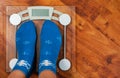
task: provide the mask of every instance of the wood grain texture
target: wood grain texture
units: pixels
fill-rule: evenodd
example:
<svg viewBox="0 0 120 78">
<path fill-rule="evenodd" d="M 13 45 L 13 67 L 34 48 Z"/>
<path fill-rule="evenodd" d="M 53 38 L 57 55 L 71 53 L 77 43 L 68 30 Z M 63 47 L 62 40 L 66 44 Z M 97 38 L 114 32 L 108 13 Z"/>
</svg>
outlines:
<svg viewBox="0 0 120 78">
<path fill-rule="evenodd" d="M 62 72 L 62 71 L 57 74 L 58 78 L 119 78 L 120 76 L 120 31 L 120 0 L 21 0 L 12 1 L 10 0 L 0 0 L 0 15 L 4 15 L 2 16 L 0 16 L 1 20 L 0 18 L 0 62 L 0 78 L 7 78 L 8 74 L 5 71 L 5 59 L 6 55 L 5 54 L 6 46 L 5 48 L 6 41 L 5 43 L 6 36 L 5 38 L 6 33 L 5 26 L 4 27 L 5 21 L 2 21 L 6 19 L 5 16 L 5 6 L 10 5 L 35 5 L 52 5 L 50 6 L 59 5 L 65 5 L 76 6 L 77 21 L 76 22 L 77 26 L 76 27 L 77 31 L 76 29 L 76 49 L 77 67 L 76 65 L 77 71 L 75 72 Z M 36 74 L 32 74 L 34 75 L 30 78 L 37 78 Z"/>
</svg>

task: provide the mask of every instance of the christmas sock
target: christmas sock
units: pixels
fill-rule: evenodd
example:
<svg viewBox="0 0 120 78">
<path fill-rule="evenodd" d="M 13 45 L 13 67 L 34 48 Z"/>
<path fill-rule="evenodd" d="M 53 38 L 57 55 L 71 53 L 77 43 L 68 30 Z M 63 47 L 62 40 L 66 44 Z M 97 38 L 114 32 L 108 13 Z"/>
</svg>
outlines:
<svg viewBox="0 0 120 78">
<path fill-rule="evenodd" d="M 49 20 L 46 20 L 43 25 L 40 35 L 40 51 L 39 66 L 39 75 L 42 71 L 46 70 L 50 70 L 56 74 L 56 64 L 57 60 L 60 50 L 62 42 L 62 37 L 59 29 L 57 25 L 53 22 Z"/>
</svg>

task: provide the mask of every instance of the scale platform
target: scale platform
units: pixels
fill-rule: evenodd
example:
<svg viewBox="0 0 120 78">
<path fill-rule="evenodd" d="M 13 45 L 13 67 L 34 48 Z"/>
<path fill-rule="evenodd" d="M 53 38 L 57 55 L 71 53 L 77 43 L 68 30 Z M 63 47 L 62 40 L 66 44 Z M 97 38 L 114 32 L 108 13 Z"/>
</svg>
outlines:
<svg viewBox="0 0 120 78">
<path fill-rule="evenodd" d="M 51 6 L 55 9 L 61 12 L 69 14 L 71 16 L 72 20 L 68 27 L 67 28 L 67 45 L 66 49 L 67 55 L 66 53 L 67 58 L 71 61 L 72 65 L 71 69 L 68 71 L 75 72 L 76 70 L 75 66 L 76 68 L 76 18 L 75 7 L 73 6 Z M 11 70 L 9 66 L 9 63 L 12 58 L 17 58 L 16 48 L 15 39 L 16 28 L 11 24 L 10 25 L 9 19 L 10 15 L 14 13 L 17 13 L 26 9 L 31 6 L 7 6 L 6 9 L 6 72 L 10 72 Z M 41 30 L 42 26 L 44 22 L 44 20 L 42 19 L 40 20 L 34 20 L 33 22 L 35 23 L 37 31 L 37 37 L 38 35 L 36 50 L 36 72 L 38 67 L 38 62 L 37 60 L 39 56 L 38 57 L 39 53 L 39 34 Z M 64 50 L 63 50 L 64 48 L 62 44 L 62 47 L 60 51 L 60 54 L 58 58 L 58 62 L 63 58 Z M 63 37 L 63 28 L 64 28 L 58 21 L 52 20 L 54 22 L 58 25 L 61 31 Z M 57 62 L 58 71 L 57 72 L 61 71 L 60 70 L 58 66 L 58 64 Z M 56 14 L 55 16 L 57 16 Z"/>
</svg>

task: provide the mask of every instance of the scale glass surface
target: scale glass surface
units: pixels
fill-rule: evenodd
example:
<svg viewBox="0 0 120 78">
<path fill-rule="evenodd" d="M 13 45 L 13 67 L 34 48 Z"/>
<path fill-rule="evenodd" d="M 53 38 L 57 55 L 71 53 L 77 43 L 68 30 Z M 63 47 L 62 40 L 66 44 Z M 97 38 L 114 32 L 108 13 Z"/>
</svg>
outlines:
<svg viewBox="0 0 120 78">
<path fill-rule="evenodd" d="M 76 40 L 75 38 L 76 34 L 75 27 L 76 29 L 75 25 L 76 27 L 75 22 L 76 22 L 75 15 L 75 7 L 73 6 L 52 6 L 55 8 L 53 9 L 54 8 L 48 7 L 50 8 L 46 7 L 47 8 L 43 10 L 43 8 L 39 9 L 41 8 L 35 9 L 37 8 L 32 8 L 31 7 L 32 6 L 28 6 L 30 7 L 29 9 L 27 6 L 7 6 L 7 10 L 6 11 L 8 12 L 6 12 L 8 16 L 6 16 L 7 20 L 5 20 L 6 22 L 6 71 L 9 72 L 12 70 L 10 69 L 9 64 L 10 60 L 17 57 L 16 51 L 15 38 L 16 28 L 11 24 L 10 24 L 9 20 L 9 16 L 14 13 L 19 12 L 25 10 L 27 9 L 25 8 L 28 8 L 30 16 L 29 19 L 31 20 L 35 20 L 34 22 L 38 31 L 37 31 L 37 33 L 40 32 L 40 29 L 38 30 L 39 29 L 37 28 L 41 28 L 43 21 L 44 23 L 43 19 L 50 20 L 51 20 L 53 12 L 54 9 L 56 9 L 60 11 L 65 13 L 69 13 L 70 17 L 71 15 L 72 21 L 68 27 L 67 31 L 70 31 L 67 34 L 67 45 L 68 45 L 66 50 L 67 52 L 66 57 L 67 55 L 67 58 L 71 61 L 72 65 L 72 66 L 76 66 Z M 60 29 L 62 33 L 63 31 L 64 30 L 62 25 L 59 23 L 58 22 L 58 21 L 54 21 L 52 20 L 54 22 L 57 24 L 58 24 L 58 25 Z M 63 51 L 61 50 L 58 60 L 61 60 L 63 57 Z M 37 53 L 39 53 L 39 45 L 37 45 L 36 50 L 37 48 Z M 71 70 L 75 72 L 76 70 L 76 68 L 72 67 Z M 38 19 L 42 19 L 43 20 L 38 20 L 36 23 L 36 16 Z M 37 13 L 35 12 L 40 12 L 38 13 Z M 37 43 L 39 43 L 38 40 Z M 60 9 L 63 8 L 65 9 Z M 38 14 L 40 13 L 41 13 L 42 14 Z"/>
</svg>

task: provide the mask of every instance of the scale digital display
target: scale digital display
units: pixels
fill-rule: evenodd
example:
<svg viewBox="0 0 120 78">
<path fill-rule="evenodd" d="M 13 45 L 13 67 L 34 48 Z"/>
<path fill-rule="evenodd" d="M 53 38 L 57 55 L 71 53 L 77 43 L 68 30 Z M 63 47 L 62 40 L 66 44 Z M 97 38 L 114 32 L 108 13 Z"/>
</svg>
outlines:
<svg viewBox="0 0 120 78">
<path fill-rule="evenodd" d="M 49 9 L 32 9 L 32 16 L 49 16 Z"/>
<path fill-rule="evenodd" d="M 52 16 L 54 8 L 52 7 L 40 6 L 36 7 L 38 6 L 34 7 L 30 7 L 28 8 L 29 12 L 29 15 L 31 20 L 40 19 L 49 19 L 50 20 Z"/>
</svg>

